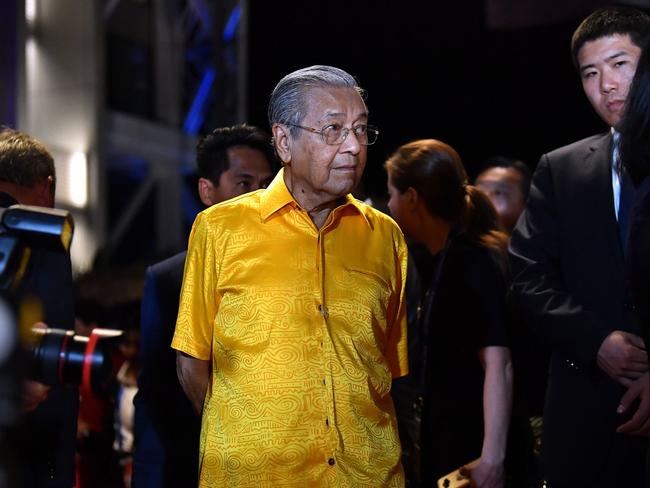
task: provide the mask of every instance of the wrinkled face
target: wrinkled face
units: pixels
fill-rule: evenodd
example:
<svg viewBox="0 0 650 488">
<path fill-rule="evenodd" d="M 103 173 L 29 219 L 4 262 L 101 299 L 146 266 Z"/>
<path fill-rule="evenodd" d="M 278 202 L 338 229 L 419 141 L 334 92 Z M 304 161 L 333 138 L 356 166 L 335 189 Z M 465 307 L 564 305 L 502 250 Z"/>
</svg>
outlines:
<svg viewBox="0 0 650 488">
<path fill-rule="evenodd" d="M 358 184 L 365 169 L 367 146 L 360 144 L 352 129 L 341 144 L 335 145 L 326 144 L 319 133 L 315 133 L 302 129 L 296 129 L 300 132 L 296 136 L 286 135 L 287 152 L 278 151 L 285 164 L 285 180 L 294 197 L 302 205 L 309 207 L 333 201 L 351 192 Z M 319 130 L 333 124 L 350 129 L 367 124 L 368 116 L 366 106 L 357 91 L 351 88 L 314 88 L 307 89 L 305 96 L 307 112 L 300 125 Z"/>
<path fill-rule="evenodd" d="M 642 50 L 632 42 L 629 35 L 614 34 L 585 43 L 578 52 L 578 63 L 584 91 L 591 104 L 600 117 L 610 126 L 617 127 L 621 119 L 627 94 L 637 66 L 638 59 Z"/>
<path fill-rule="evenodd" d="M 228 149 L 229 168 L 220 175 L 219 184 L 216 188 L 207 179 L 209 202 L 204 202 L 207 206 L 268 186 L 273 177 L 270 166 L 263 152 L 247 147 L 241 146 Z"/>
<path fill-rule="evenodd" d="M 524 196 L 521 189 L 521 184 L 522 176 L 518 171 L 512 168 L 494 167 L 485 171 L 479 175 L 476 181 L 476 186 L 488 196 L 497 211 L 500 226 L 505 230 L 509 232 L 513 229 L 520 215 L 523 211 L 525 206 Z"/>
</svg>

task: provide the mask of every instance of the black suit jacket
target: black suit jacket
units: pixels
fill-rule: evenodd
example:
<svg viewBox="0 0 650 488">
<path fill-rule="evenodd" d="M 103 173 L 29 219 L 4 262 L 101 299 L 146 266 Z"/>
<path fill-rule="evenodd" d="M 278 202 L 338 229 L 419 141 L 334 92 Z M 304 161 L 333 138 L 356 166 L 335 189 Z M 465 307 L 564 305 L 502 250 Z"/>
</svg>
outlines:
<svg viewBox="0 0 650 488">
<path fill-rule="evenodd" d="M 194 412 L 177 379 L 175 364 L 175 351 L 170 347 L 176 323 L 186 252 L 182 252 L 147 269 L 142 305 L 141 324 L 141 367 L 138 379 L 139 391 L 135 398 L 135 442 L 133 484 L 134 488 L 144 488 L 194 486 L 198 485 L 198 454 L 200 427 L 200 420 Z"/>
<path fill-rule="evenodd" d="M 544 417 L 542 470 L 551 487 L 639 486 L 643 468 L 642 456 L 646 441 L 615 433 L 616 427 L 625 420 L 615 412 L 625 389 L 599 369 L 596 363 L 597 352 L 603 340 L 615 329 L 640 334 L 626 307 L 623 257 L 614 209 L 611 168 L 611 133 L 580 141 L 542 156 L 534 176 L 528 204 L 513 233 L 510 248 L 514 279 L 513 290 L 527 321 L 553 348 Z"/>
</svg>

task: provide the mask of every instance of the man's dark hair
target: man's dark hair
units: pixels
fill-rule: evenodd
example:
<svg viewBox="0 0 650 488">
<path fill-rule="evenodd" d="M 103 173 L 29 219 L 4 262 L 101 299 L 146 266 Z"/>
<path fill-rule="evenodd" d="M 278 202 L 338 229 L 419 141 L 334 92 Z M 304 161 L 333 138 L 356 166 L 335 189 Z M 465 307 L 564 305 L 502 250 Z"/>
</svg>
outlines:
<svg viewBox="0 0 650 488">
<path fill-rule="evenodd" d="M 269 135 L 256 127 L 244 124 L 229 127 L 219 128 L 202 138 L 197 146 L 197 157 L 198 175 L 211 181 L 213 185 L 218 186 L 221 174 L 229 168 L 228 148 L 246 147 L 261 151 L 265 156 L 272 171 L 277 167 L 274 151 L 271 145 L 271 140 Z"/>
<path fill-rule="evenodd" d="M 50 177 L 52 178 L 52 191 L 54 192 L 56 179 L 54 161 L 51 155 L 39 141 L 26 134 L 3 126 L 0 130 L 0 180 L 28 188 L 32 188 L 38 183 Z"/>
<path fill-rule="evenodd" d="M 601 8 L 589 15 L 578 27 L 573 34 L 571 42 L 571 49 L 574 66 L 579 70 L 578 53 L 585 43 L 609 36 L 616 35 L 629 35 L 632 42 L 640 48 L 644 46 L 650 32 L 650 16 L 639 10 L 624 6 L 612 6 Z"/>
<path fill-rule="evenodd" d="M 521 176 L 520 187 L 524 200 L 527 200 L 529 193 L 531 181 L 531 172 L 528 166 L 523 161 L 516 159 L 503 156 L 496 156 L 487 159 L 484 164 L 479 175 L 488 170 L 495 167 L 502 168 L 510 168 L 519 172 Z"/>
</svg>

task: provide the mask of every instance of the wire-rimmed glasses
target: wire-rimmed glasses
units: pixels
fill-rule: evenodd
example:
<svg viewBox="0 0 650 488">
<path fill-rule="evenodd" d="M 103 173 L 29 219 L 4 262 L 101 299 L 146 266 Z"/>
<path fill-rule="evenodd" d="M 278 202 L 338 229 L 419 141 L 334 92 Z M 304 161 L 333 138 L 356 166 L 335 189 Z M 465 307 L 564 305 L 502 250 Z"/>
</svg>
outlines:
<svg viewBox="0 0 650 488">
<path fill-rule="evenodd" d="M 343 143 L 347 137 L 350 131 L 354 132 L 355 136 L 360 144 L 368 146 L 375 143 L 379 134 L 379 130 L 375 127 L 364 124 L 360 124 L 350 128 L 345 127 L 340 124 L 330 124 L 318 129 L 313 128 L 296 124 L 285 123 L 284 125 L 295 127 L 317 134 L 320 134 L 323 142 L 329 145 L 339 145 Z"/>
</svg>

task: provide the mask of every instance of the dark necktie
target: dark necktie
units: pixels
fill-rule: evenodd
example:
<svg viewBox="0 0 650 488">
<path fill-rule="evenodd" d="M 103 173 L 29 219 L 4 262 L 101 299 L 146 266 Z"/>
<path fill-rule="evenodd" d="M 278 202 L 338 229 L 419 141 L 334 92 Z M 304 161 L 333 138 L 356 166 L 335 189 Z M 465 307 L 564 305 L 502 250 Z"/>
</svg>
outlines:
<svg viewBox="0 0 650 488">
<path fill-rule="evenodd" d="M 620 185 L 620 194 L 618 219 L 619 237 L 624 254 L 626 252 L 627 238 L 629 223 L 630 212 L 632 208 L 636 193 L 636 189 L 632 180 L 628 172 L 625 168 L 621 168 L 619 173 Z"/>
</svg>

